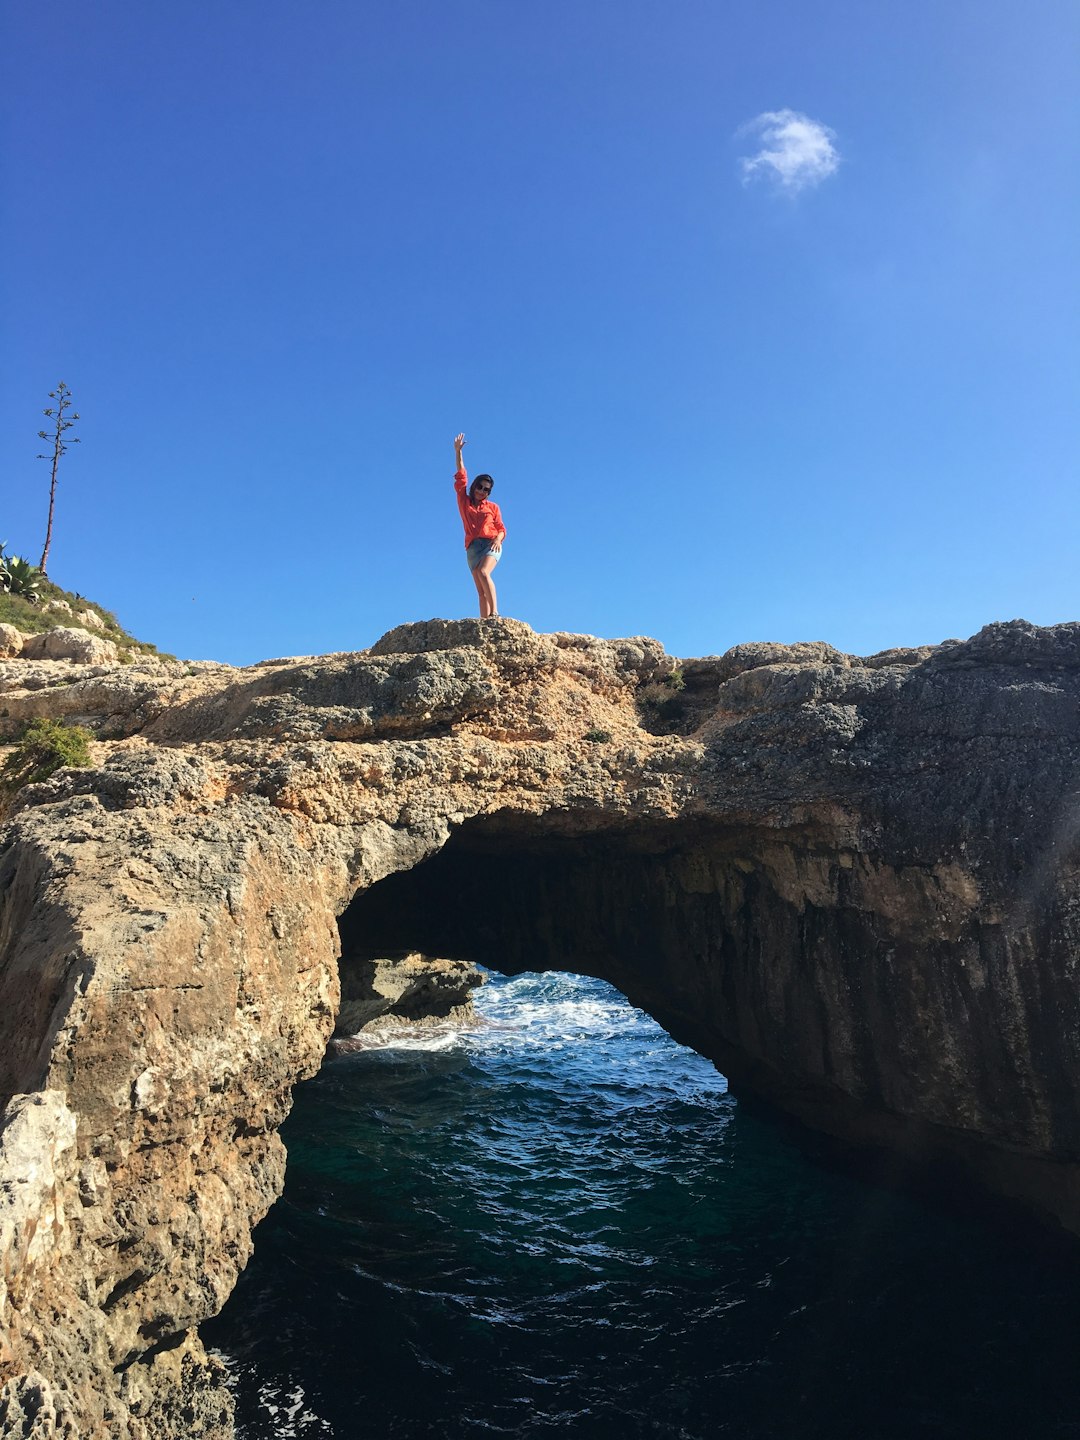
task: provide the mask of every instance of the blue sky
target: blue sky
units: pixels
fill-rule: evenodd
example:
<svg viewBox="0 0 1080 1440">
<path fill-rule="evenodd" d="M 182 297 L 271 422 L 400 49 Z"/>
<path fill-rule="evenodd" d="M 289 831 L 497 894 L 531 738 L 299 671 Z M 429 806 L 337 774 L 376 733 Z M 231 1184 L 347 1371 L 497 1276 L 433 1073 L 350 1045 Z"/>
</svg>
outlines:
<svg viewBox="0 0 1080 1440">
<path fill-rule="evenodd" d="M 37 559 L 43 538 L 49 468 L 35 459 L 48 391 L 65 379 L 83 418 L 62 469 L 50 576 L 112 608 L 134 633 L 178 654 L 247 663 L 267 656 L 361 648 L 401 621 L 475 613 L 451 486 L 453 434 L 466 431 L 471 469 L 491 471 L 510 535 L 497 573 L 501 610 L 540 629 L 657 636 L 677 656 L 712 654 L 747 639 L 824 639 L 856 653 L 967 635 L 994 618 L 1077 618 L 1080 140 L 1080 12 L 1072 0 L 837 3 L 600 0 L 188 0 L 181 6 L 110 0 L 7 5 L 0 11 L 3 219 L 0 273 L 0 539 Z"/>
</svg>

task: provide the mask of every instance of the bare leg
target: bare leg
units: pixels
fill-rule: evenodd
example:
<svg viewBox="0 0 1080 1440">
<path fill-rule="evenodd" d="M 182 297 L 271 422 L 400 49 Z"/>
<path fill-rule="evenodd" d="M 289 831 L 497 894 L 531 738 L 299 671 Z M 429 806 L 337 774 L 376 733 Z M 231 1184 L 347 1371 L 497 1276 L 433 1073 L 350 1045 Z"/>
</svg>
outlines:
<svg viewBox="0 0 1080 1440">
<path fill-rule="evenodd" d="M 490 612 L 488 607 L 486 578 L 481 575 L 479 566 L 470 571 L 478 594 L 481 618 L 485 618 Z"/>
<path fill-rule="evenodd" d="M 486 618 L 497 614 L 497 597 L 492 573 L 499 559 L 499 555 L 487 555 L 473 573 L 480 598 L 480 618 Z"/>
</svg>

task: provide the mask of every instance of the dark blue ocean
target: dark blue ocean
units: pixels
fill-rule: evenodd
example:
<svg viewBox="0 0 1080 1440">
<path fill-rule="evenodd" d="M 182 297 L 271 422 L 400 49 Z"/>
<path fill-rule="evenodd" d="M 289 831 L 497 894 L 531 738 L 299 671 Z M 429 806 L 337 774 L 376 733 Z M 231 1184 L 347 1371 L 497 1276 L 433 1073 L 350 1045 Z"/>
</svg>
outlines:
<svg viewBox="0 0 1080 1440">
<path fill-rule="evenodd" d="M 1080 1436 L 1080 1259 L 983 1219 L 872 1185 L 806 1157 L 781 1128 L 736 1104 L 718 1073 L 600 981 L 548 973 L 491 980 L 477 998 L 486 1023 L 474 1030 L 392 1035 L 371 1048 L 329 1060 L 317 1078 L 300 1087 L 283 1134 L 290 1154 L 285 1196 L 256 1233 L 256 1254 L 223 1315 L 203 1332 L 229 1363 L 246 1440 L 327 1437 L 655 1437 L 659 1440 L 913 1440 L 1055 1440 Z"/>
</svg>

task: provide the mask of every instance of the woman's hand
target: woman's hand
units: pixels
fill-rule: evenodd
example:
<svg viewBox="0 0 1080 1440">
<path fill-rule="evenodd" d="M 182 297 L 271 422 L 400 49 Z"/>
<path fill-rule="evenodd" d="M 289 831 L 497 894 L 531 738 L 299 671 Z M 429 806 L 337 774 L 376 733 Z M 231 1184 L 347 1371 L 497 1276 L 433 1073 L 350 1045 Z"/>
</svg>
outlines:
<svg viewBox="0 0 1080 1440">
<path fill-rule="evenodd" d="M 463 433 L 456 435 L 454 442 L 455 451 L 458 457 L 460 458 L 462 450 L 466 442 L 465 435 Z"/>
</svg>

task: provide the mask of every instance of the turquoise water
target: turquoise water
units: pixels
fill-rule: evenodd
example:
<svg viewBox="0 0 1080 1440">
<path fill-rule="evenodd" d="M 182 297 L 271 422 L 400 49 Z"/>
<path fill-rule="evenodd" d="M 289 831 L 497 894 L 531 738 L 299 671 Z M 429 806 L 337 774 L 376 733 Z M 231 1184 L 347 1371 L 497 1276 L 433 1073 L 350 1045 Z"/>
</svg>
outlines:
<svg viewBox="0 0 1080 1440">
<path fill-rule="evenodd" d="M 290 1161 L 285 1196 L 257 1232 L 255 1257 L 223 1314 L 204 1334 L 229 1359 L 246 1440 L 322 1437 L 662 1437 L 666 1440 L 763 1440 L 1080 1437 L 1080 1261 L 969 1218 L 954 1216 L 808 1161 L 775 1126 L 740 1108 L 711 1064 L 681 1047 L 602 981 L 551 974 L 492 979 L 477 998 L 487 1023 L 476 1031 L 409 1034 L 330 1062 L 300 1090 L 284 1131 Z"/>
</svg>

